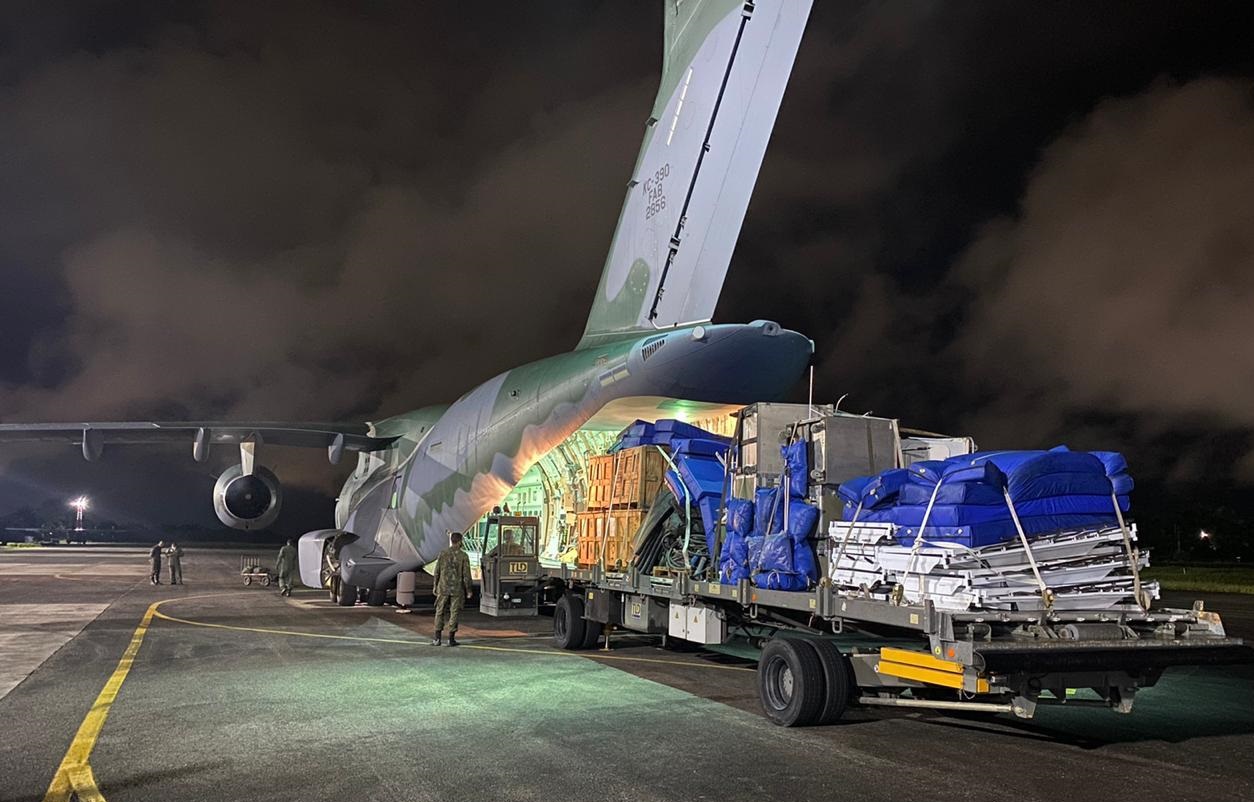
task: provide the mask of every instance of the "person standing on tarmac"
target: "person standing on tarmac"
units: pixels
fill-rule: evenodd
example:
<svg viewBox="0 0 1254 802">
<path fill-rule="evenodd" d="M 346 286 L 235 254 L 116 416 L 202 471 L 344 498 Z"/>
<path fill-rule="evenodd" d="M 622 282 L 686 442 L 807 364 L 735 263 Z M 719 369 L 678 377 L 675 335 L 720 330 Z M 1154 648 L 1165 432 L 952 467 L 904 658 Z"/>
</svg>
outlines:
<svg viewBox="0 0 1254 802">
<path fill-rule="evenodd" d="M 182 585 L 181 558 L 183 552 L 182 548 L 173 541 L 165 551 L 168 558 L 170 582 L 171 585 Z"/>
<path fill-rule="evenodd" d="M 297 552 L 292 539 L 288 539 L 280 549 L 276 561 L 275 568 L 281 595 L 290 597 L 292 585 L 292 574 L 295 569 L 297 560 Z"/>
<path fill-rule="evenodd" d="M 455 636 L 464 602 L 472 596 L 473 588 L 469 559 L 462 547 L 462 533 L 450 532 L 450 546 L 439 554 L 433 575 L 436 600 L 436 610 L 435 629 L 432 644 L 437 646 L 441 645 L 442 632 L 446 623 L 449 628 L 448 646 L 458 646 Z"/>
<path fill-rule="evenodd" d="M 149 553 L 150 565 L 150 581 L 154 586 L 161 584 L 160 580 L 161 566 L 161 556 L 164 545 L 163 541 L 159 541 L 156 545 L 151 548 Z"/>
</svg>

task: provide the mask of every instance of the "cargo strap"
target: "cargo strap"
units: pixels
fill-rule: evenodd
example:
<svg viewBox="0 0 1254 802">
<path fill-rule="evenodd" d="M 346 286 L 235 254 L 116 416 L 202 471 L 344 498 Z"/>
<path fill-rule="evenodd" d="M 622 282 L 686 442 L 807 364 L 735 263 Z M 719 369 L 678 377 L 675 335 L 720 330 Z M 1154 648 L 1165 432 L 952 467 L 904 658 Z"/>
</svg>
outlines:
<svg viewBox="0 0 1254 802">
<path fill-rule="evenodd" d="M 1139 549 L 1133 547 L 1129 528 L 1126 523 L 1116 495 L 1112 490 L 1112 501 L 1121 532 L 1124 546 L 1129 559 L 1133 580 L 1133 586 L 1136 602 L 1143 611 L 1148 611 L 1149 607 L 1148 600 L 1143 596 L 1141 581 L 1139 574 Z"/>
<path fill-rule="evenodd" d="M 691 495 L 676 464 L 668 453 L 660 446 L 655 446 L 664 459 L 668 463 L 684 493 L 685 513 L 685 529 L 682 552 L 684 560 L 685 569 L 691 572 L 692 566 L 689 551 L 691 536 Z"/>
<path fill-rule="evenodd" d="M 612 516 L 614 492 L 616 484 L 618 464 L 619 460 L 617 451 L 612 462 L 611 480 L 609 488 L 609 497 L 604 518 L 604 526 L 601 533 L 598 563 L 602 571 L 607 570 L 606 555 L 612 522 Z"/>
<path fill-rule="evenodd" d="M 905 572 L 903 574 L 903 583 L 913 570 L 916 564 L 918 553 L 924 541 L 923 534 L 930 518 L 940 487 L 943 483 L 944 478 L 942 475 L 938 480 L 934 488 L 915 538 Z M 919 585 L 920 603 L 927 597 L 926 584 L 926 579 L 923 572 L 919 572 Z"/>
<path fill-rule="evenodd" d="M 1044 581 L 1037 564 L 1028 539 L 1018 516 L 1007 487 L 1003 487 L 1004 498 L 1033 573 L 1037 582 L 1040 594 L 1046 610 L 1052 609 L 1054 594 Z"/>
<path fill-rule="evenodd" d="M 838 568 L 840 559 L 841 559 L 850 540 L 855 526 L 862 509 L 862 503 L 861 498 L 852 518 L 847 527 L 845 534 L 841 542 L 832 565 L 834 570 Z"/>
</svg>

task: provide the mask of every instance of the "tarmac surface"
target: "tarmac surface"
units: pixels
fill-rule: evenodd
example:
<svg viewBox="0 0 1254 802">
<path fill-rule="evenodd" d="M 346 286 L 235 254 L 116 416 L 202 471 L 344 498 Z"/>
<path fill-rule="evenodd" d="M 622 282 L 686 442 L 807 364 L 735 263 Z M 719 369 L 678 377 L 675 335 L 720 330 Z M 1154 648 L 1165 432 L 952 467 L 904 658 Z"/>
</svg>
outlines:
<svg viewBox="0 0 1254 802">
<path fill-rule="evenodd" d="M 861 708 L 832 727 L 782 730 L 759 715 L 753 663 L 710 652 L 663 650 L 656 639 L 616 637 L 612 652 L 555 652 L 548 637 L 549 619 L 495 619 L 467 613 L 458 649 L 432 647 L 430 606 L 406 616 L 389 607 L 339 608 L 311 589 L 284 600 L 273 587 L 242 586 L 239 552 L 191 549 L 184 559 L 186 586 L 150 586 L 142 549 L 86 548 L 0 550 L 0 801 L 56 799 L 127 800 L 580 800 L 894 799 L 965 800 L 1249 800 L 1254 793 L 1254 665 L 1173 669 L 1153 688 L 1139 693 L 1131 716 L 1090 709 L 1042 709 L 1034 720 Z M 1254 639 L 1254 599 L 1210 594 L 1206 607 L 1222 613 L 1231 634 Z M 1173 594 L 1166 602 L 1186 605 L 1195 594 Z"/>
</svg>

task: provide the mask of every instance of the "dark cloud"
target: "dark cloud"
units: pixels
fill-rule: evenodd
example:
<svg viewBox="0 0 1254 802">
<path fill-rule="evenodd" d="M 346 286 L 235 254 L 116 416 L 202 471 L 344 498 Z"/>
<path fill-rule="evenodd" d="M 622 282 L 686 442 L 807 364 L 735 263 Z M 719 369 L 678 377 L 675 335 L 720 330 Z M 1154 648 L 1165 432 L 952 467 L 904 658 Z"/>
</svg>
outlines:
<svg viewBox="0 0 1254 802">
<path fill-rule="evenodd" d="M 47 3 L 10 5 L 0 23 L 0 322 L 0 419 L 137 417 L 365 418 L 448 400 L 500 370 L 567 349 L 579 338 L 658 77 L 661 23 L 656 7 L 619 3 L 449 5 L 302 3 Z M 1197 11 L 1167 3 L 1116 5 L 818 3 L 717 312 L 723 321 L 770 317 L 810 334 L 819 345 L 818 394 L 930 427 L 970 430 L 990 445 L 1043 445 L 1053 438 L 1120 446 L 1156 461 L 1190 431 L 1222 430 L 1241 440 L 1250 426 L 1249 240 L 1251 30 L 1236 4 Z M 178 517 L 192 491 L 207 497 L 194 514 L 208 519 L 207 480 L 173 451 L 156 459 L 119 453 L 114 473 L 136 472 L 147 496 L 118 483 L 119 514 Z M 23 473 L 50 494 L 84 470 L 34 453 L 6 469 L 0 495 Z M 339 475 L 310 455 L 276 454 L 284 478 L 332 492 Z M 1212 468 L 1221 450 L 1155 468 L 1165 483 Z"/>
<path fill-rule="evenodd" d="M 956 346 L 965 361 L 987 376 L 1001 360 L 1014 360 L 1018 380 L 1027 386 L 1056 388 L 1059 401 L 1072 406 L 1169 415 L 1212 415 L 1226 425 L 1254 426 L 1254 323 L 1247 314 L 1254 302 L 1254 81 L 1203 79 L 1180 86 L 1160 85 L 1134 97 L 1106 101 L 1048 148 L 1032 175 L 1017 215 L 992 224 L 971 246 L 959 275 L 975 300 L 964 333 Z"/>
</svg>

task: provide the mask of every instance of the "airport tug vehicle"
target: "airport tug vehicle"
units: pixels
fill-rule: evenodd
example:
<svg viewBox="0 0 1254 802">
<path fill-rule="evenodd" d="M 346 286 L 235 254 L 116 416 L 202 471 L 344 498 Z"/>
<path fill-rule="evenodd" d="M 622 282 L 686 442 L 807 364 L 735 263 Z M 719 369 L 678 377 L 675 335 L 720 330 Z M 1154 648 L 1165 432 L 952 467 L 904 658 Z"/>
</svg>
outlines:
<svg viewBox="0 0 1254 802">
<path fill-rule="evenodd" d="M 1148 560 L 1125 513 L 1132 479 L 1114 452 L 976 452 L 972 440 L 903 429 L 895 419 L 844 414 L 829 406 L 758 403 L 740 409 L 727 439 L 675 421 L 636 422 L 588 472 L 592 482 L 572 546 L 559 563 L 536 557 L 536 519 L 490 516 L 484 530 L 482 611 L 494 615 L 532 614 L 552 603 L 554 641 L 565 650 L 592 649 L 622 630 L 717 648 L 738 636 L 761 648 L 756 682 L 765 717 L 782 727 L 833 723 L 852 705 L 956 709 L 1032 717 L 1039 705 L 1097 706 L 1130 713 L 1137 690 L 1152 686 L 1170 666 L 1243 661 L 1242 641 L 1226 636 L 1219 616 L 1196 603 L 1192 609 L 1155 608 L 1158 586 L 1139 577 Z"/>
</svg>

